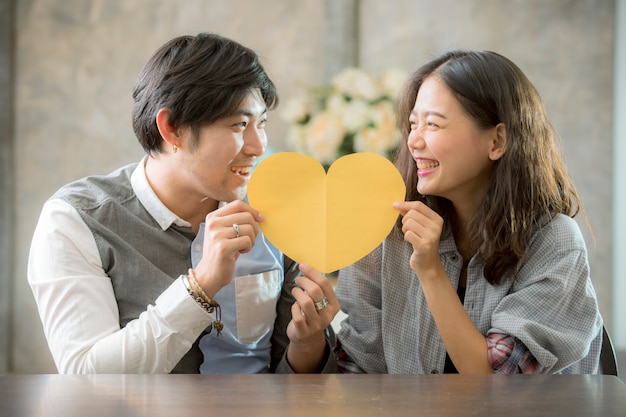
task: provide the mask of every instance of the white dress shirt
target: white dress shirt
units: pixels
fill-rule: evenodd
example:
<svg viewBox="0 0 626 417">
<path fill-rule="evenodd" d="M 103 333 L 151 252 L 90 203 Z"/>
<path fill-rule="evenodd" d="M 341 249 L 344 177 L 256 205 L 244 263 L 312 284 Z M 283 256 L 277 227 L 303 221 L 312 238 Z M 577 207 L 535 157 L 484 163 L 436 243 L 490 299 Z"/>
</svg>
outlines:
<svg viewBox="0 0 626 417">
<path fill-rule="evenodd" d="M 33 238 L 28 265 L 28 280 L 34 295 L 52 356 L 60 373 L 169 373 L 213 319 L 189 296 L 181 280 L 177 279 L 136 319 L 121 329 L 117 305 L 110 279 L 103 270 L 99 253 L 92 233 L 75 209 L 62 199 L 51 199 L 44 204 Z M 140 201 L 164 230 L 173 224 L 191 226 L 164 206 L 151 189 L 145 175 L 145 158 L 131 175 L 132 186 Z"/>
</svg>

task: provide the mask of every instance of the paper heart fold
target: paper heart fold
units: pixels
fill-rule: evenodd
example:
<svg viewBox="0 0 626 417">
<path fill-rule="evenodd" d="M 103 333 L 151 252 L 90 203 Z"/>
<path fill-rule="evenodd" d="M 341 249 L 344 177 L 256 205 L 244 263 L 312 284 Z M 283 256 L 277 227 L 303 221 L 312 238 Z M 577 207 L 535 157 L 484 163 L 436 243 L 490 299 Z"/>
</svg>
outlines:
<svg viewBox="0 0 626 417">
<path fill-rule="evenodd" d="M 402 177 L 392 163 L 382 156 L 372 153 L 356 153 L 347 155 L 335 161 L 326 173 L 321 164 L 312 157 L 298 153 L 282 152 L 267 157 L 256 167 L 248 184 L 248 200 L 251 206 L 261 212 L 266 219 L 258 225 L 271 243 L 288 256 L 298 262 L 308 264 L 324 273 L 336 271 L 357 261 L 377 247 L 390 232 L 399 214 L 392 206 L 393 201 L 404 201 L 405 187 Z"/>
</svg>

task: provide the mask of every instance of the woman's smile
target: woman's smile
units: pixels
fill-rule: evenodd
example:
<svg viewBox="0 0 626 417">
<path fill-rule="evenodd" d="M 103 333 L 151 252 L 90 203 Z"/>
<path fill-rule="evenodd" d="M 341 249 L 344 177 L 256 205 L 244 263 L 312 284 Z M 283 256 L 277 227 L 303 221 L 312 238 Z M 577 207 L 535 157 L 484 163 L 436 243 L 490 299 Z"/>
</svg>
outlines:
<svg viewBox="0 0 626 417">
<path fill-rule="evenodd" d="M 418 176 L 422 177 L 426 176 L 430 174 L 439 167 L 439 162 L 435 160 L 429 159 L 420 158 L 416 158 L 417 172 Z"/>
</svg>

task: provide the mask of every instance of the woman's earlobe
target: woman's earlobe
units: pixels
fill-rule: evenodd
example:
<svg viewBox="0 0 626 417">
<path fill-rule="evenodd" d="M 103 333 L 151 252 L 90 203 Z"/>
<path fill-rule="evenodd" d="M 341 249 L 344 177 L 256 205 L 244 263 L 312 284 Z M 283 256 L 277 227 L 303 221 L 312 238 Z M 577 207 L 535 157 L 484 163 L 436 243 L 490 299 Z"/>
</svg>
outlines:
<svg viewBox="0 0 626 417">
<path fill-rule="evenodd" d="M 507 134 L 506 127 L 503 123 L 499 123 L 495 128 L 495 136 L 492 143 L 492 148 L 489 156 L 491 160 L 497 160 L 501 158 L 505 153 L 507 148 L 508 140 Z"/>
</svg>

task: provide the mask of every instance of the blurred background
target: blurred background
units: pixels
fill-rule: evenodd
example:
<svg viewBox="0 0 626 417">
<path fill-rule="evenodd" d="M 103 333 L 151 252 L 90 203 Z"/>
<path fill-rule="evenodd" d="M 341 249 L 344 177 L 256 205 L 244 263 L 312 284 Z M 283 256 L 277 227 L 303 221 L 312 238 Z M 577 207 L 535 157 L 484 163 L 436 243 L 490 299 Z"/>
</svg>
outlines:
<svg viewBox="0 0 626 417">
<path fill-rule="evenodd" d="M 603 317 L 623 360 L 626 349 L 626 277 L 626 245 L 619 236 L 626 236 L 626 221 L 621 217 L 626 199 L 626 66 L 626 0 L 385 0 L 266 0 L 0 0 L 0 373 L 55 373 L 25 274 L 30 242 L 42 204 L 54 191 L 67 182 L 91 174 L 105 174 L 122 165 L 139 160 L 144 155 L 133 134 L 130 121 L 133 82 L 145 61 L 160 45 L 175 36 L 208 31 L 228 36 L 255 50 L 278 87 L 282 105 L 271 114 L 267 129 L 272 150 L 293 150 L 289 140 L 290 122 L 281 116 L 304 88 L 329 83 L 337 73 L 348 67 L 359 67 L 376 77 L 391 67 L 408 73 L 438 53 L 451 48 L 487 49 L 499 52 L 515 61 L 526 73 L 545 100 L 549 115 L 560 134 L 569 169 L 583 198 L 593 233 L 580 221 L 589 250 L 589 262 Z"/>
</svg>

